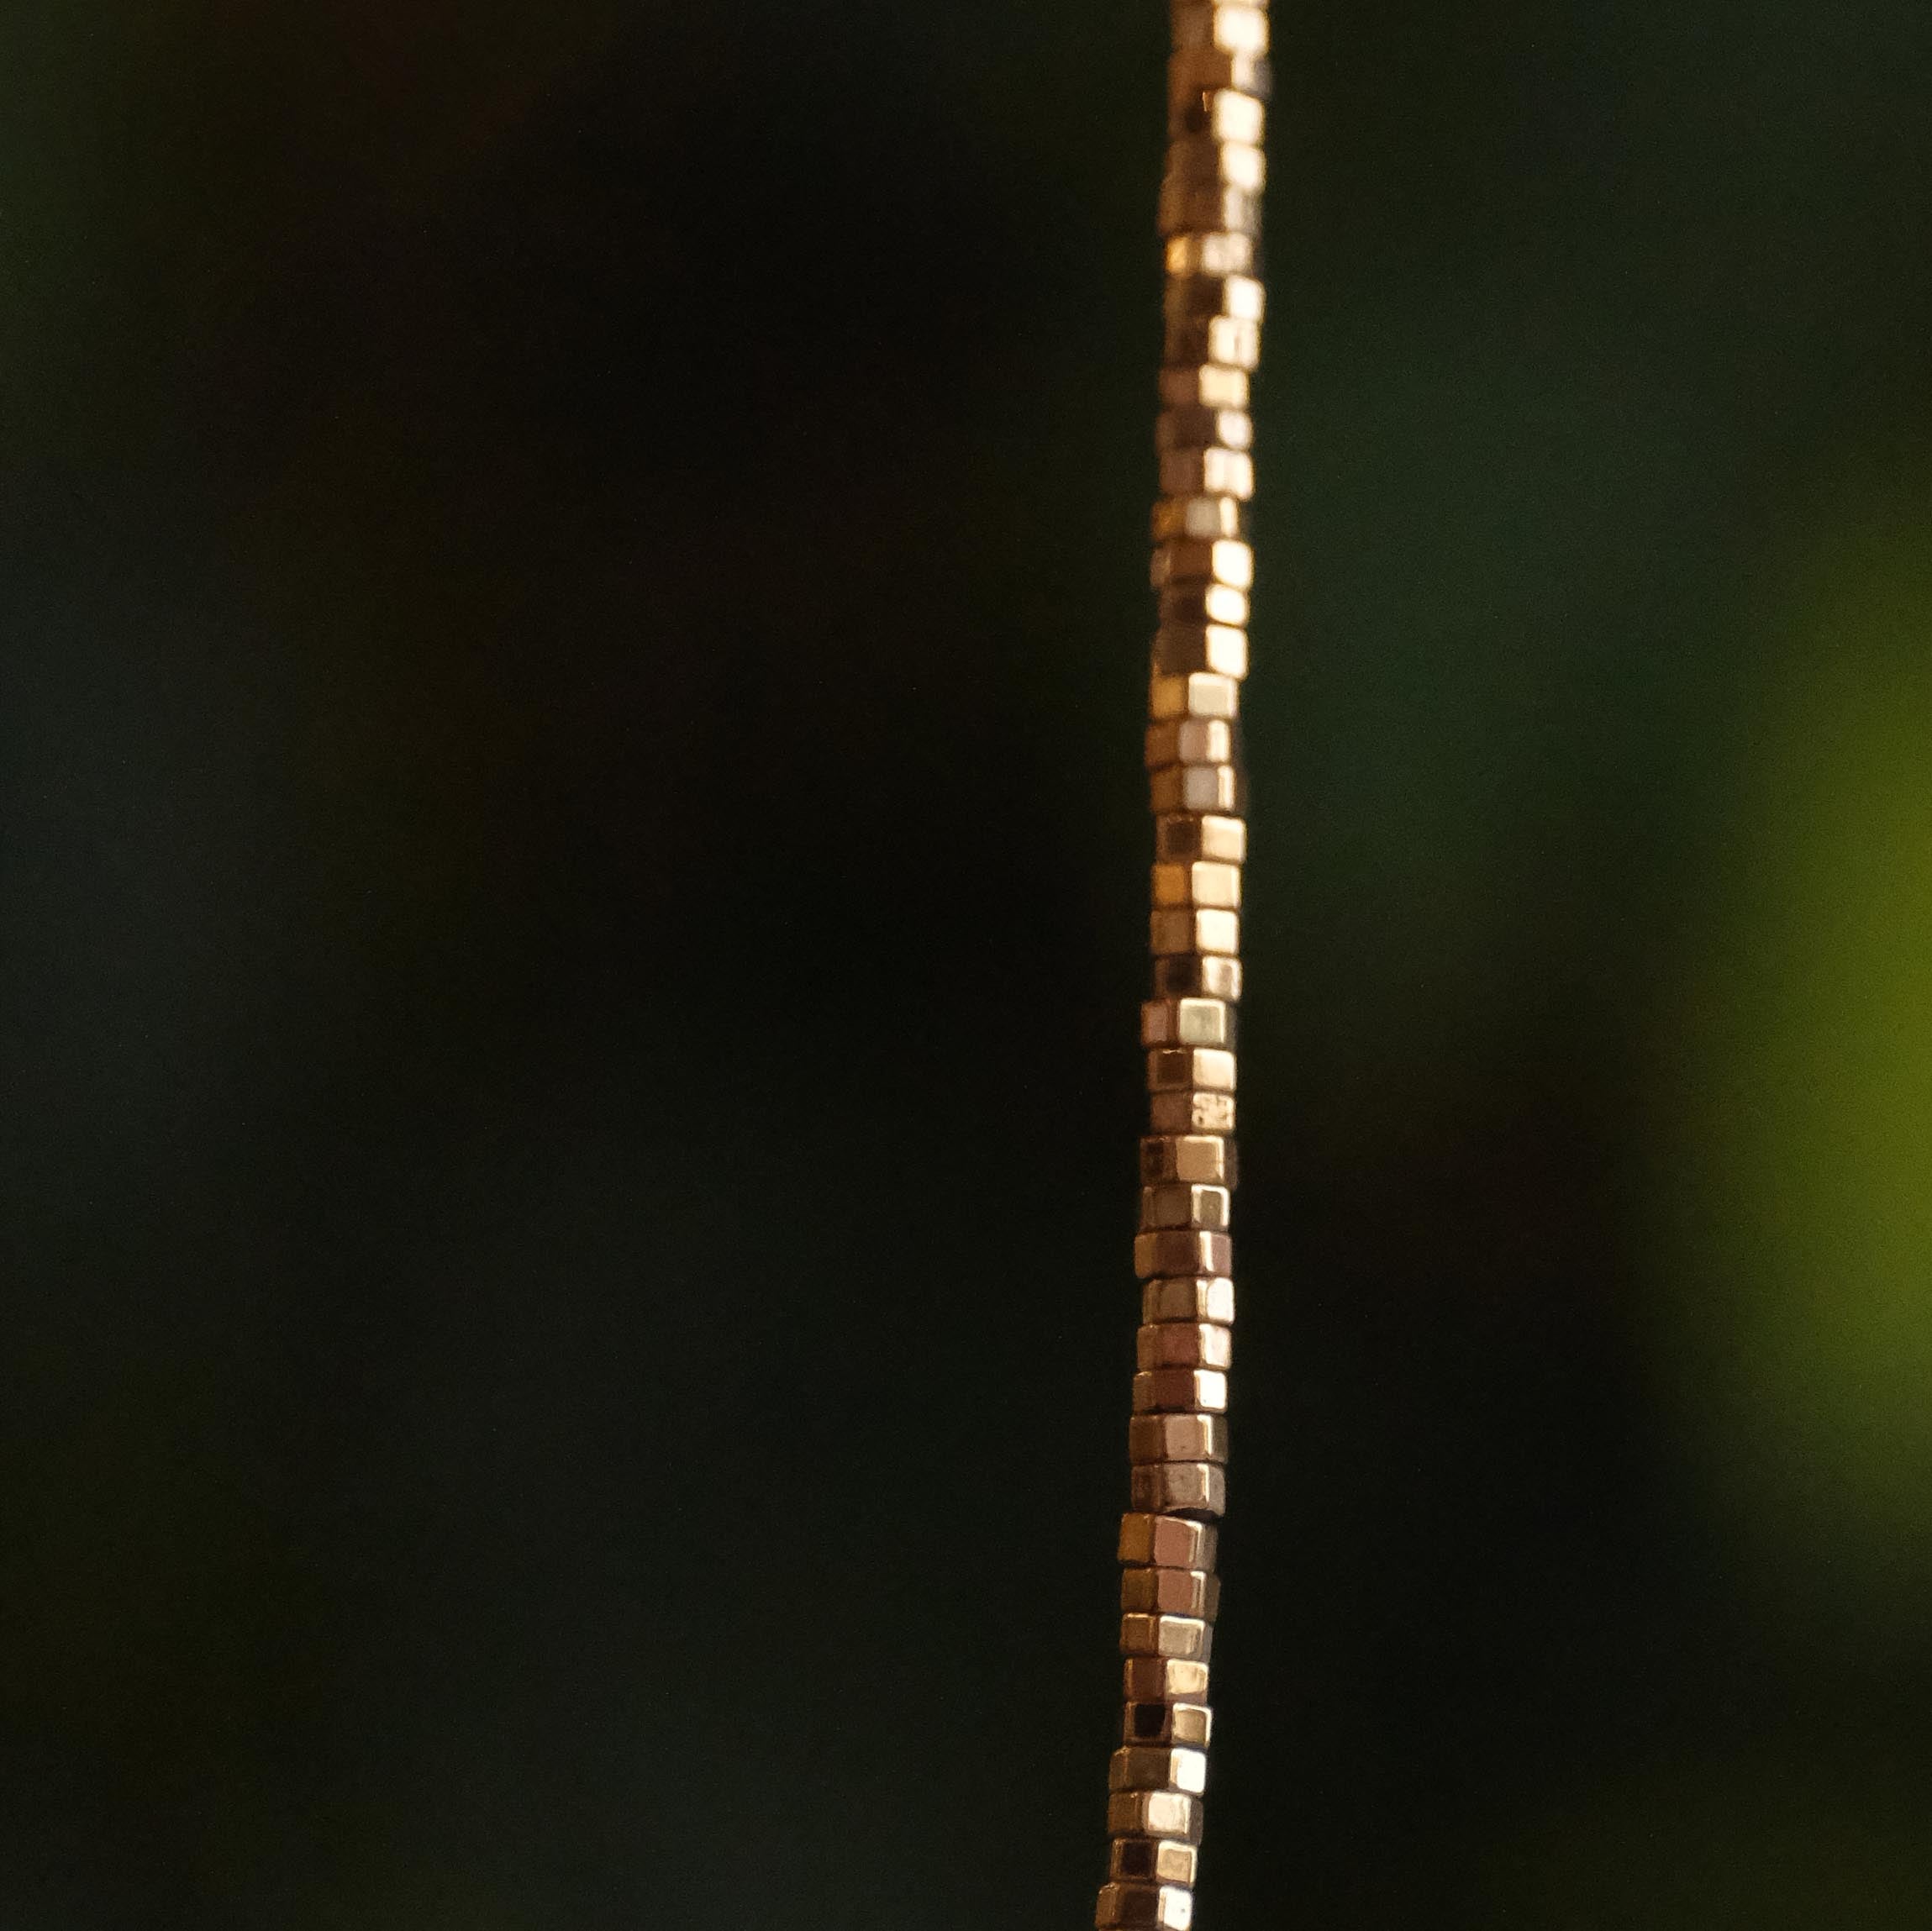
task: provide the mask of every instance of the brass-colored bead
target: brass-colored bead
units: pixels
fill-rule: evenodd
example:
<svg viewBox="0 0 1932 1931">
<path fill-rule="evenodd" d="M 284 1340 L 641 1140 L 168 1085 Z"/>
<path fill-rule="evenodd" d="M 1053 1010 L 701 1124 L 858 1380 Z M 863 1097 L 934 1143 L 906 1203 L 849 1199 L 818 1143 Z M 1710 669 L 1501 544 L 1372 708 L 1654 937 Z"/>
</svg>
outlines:
<svg viewBox="0 0 1932 1931">
<path fill-rule="evenodd" d="M 1144 1186 L 1177 1181 L 1230 1186 L 1238 1185 L 1238 1160 L 1234 1143 L 1221 1135 L 1146 1136 L 1140 1142 L 1140 1171 Z"/>
<path fill-rule="evenodd" d="M 1150 567 L 1150 585 L 1157 592 L 1172 584 L 1192 581 L 1219 581 L 1243 590 L 1251 589 L 1254 579 L 1254 552 L 1247 543 L 1225 538 L 1209 541 L 1187 538 L 1165 543 L 1155 550 Z"/>
<path fill-rule="evenodd" d="M 1217 1371 L 1193 1369 L 1168 1369 L 1135 1374 L 1133 1386 L 1133 1403 L 1135 1413 L 1182 1412 L 1225 1413 L 1229 1403 L 1229 1383 L 1226 1375 Z"/>
<path fill-rule="evenodd" d="M 1169 318 L 1164 337 L 1164 356 L 1168 362 L 1187 364 L 1213 362 L 1250 371 L 1258 366 L 1261 355 L 1261 325 L 1256 322 L 1224 316 Z"/>
<path fill-rule="evenodd" d="M 1157 499 L 1150 515 L 1151 539 L 1156 545 L 1182 539 L 1212 541 L 1221 539 L 1248 540 L 1251 519 L 1248 507 L 1230 498 L 1188 497 Z M 1240 376 L 1244 384 L 1247 379 L 1244 371 L 1208 369 L 1187 371 L 1163 371 L 1163 378 L 1176 373 L 1198 376 L 1210 373 Z"/>
<path fill-rule="evenodd" d="M 1188 1275 L 1231 1274 L 1232 1252 L 1230 1237 L 1223 1232 L 1171 1230 L 1137 1234 L 1134 1243 L 1135 1272 L 1143 1279 Z"/>
<path fill-rule="evenodd" d="M 1205 718 L 1231 721 L 1239 714 L 1240 681 L 1233 677 L 1203 671 L 1177 675 L 1154 674 L 1150 680 L 1149 706 L 1150 718 L 1158 723 L 1188 718 Z"/>
<path fill-rule="evenodd" d="M 1133 1415 L 1129 1428 L 1129 1461 L 1134 1465 L 1203 1463 L 1224 1464 L 1228 1458 L 1229 1434 L 1227 1418 L 1220 1414 L 1160 1413 Z"/>
<path fill-rule="evenodd" d="M 1237 866 L 1245 861 L 1248 827 L 1240 818 L 1211 815 L 1171 815 L 1157 821 L 1156 830 L 1156 855 L 1161 861 L 1179 863 L 1207 860 Z"/>
<path fill-rule="evenodd" d="M 1234 1323 L 1236 1302 L 1234 1282 L 1223 1277 L 1156 1280 L 1144 1285 L 1142 1302 L 1144 1323 L 1151 1325 L 1167 1323 L 1214 1326 L 1226 1331 Z M 1229 1365 L 1224 1360 L 1204 1365 L 1224 1368 Z M 1170 1364 L 1142 1362 L 1142 1367 L 1166 1365 Z M 1200 1364 L 1191 1361 L 1177 1365 L 1192 1366 Z"/>
<path fill-rule="evenodd" d="M 1153 1511 L 1218 1518 L 1225 1513 L 1226 1497 L 1225 1469 L 1220 1465 L 1205 1462 L 1163 1462 L 1132 1466 L 1129 1471 L 1129 1492 L 1134 1507 Z"/>
<path fill-rule="evenodd" d="M 1156 958 L 1153 966 L 1154 991 L 1161 997 L 1209 997 L 1239 1003 L 1243 990 L 1243 969 L 1238 958 L 1185 955 Z M 1173 1131 L 1226 1131 L 1229 1129 L 1177 1129 Z"/>
<path fill-rule="evenodd" d="M 1170 626 L 1222 626 L 1239 631 L 1245 626 L 1250 615 L 1250 601 L 1246 592 L 1219 583 L 1203 582 L 1168 587 L 1159 593 L 1160 623 L 1163 629 Z M 1245 638 L 1240 644 L 1240 669 L 1229 672 L 1224 666 L 1201 662 L 1171 665 L 1159 663 L 1160 641 L 1156 641 L 1156 667 L 1172 671 L 1211 669 L 1237 676 L 1246 674 L 1246 648 Z M 1219 503 L 1234 502 L 1231 497 L 1173 499 L 1184 501 Z"/>
<path fill-rule="evenodd" d="M 1140 1226 L 1143 1232 L 1173 1229 L 1203 1229 L 1213 1231 L 1225 1231 L 1230 1221 L 1231 1194 L 1225 1187 L 1177 1184 L 1142 1188 Z"/>
<path fill-rule="evenodd" d="M 1109 1875 L 1112 1881 L 1170 1883 L 1190 1888 L 1197 1880 L 1199 1852 L 1194 1845 L 1142 1838 L 1114 1839 L 1110 1849 Z M 1132 1706 L 1137 1709 L 1160 1706 Z M 1177 1737 L 1176 1742 L 1192 1739 Z"/>
<path fill-rule="evenodd" d="M 1203 1702 L 1208 1692 L 1209 1667 L 1206 1663 L 1170 1658 L 1136 1657 L 1125 1660 L 1123 1668 L 1124 1694 L 1127 1702 Z M 1146 1834 L 1185 1837 L 1187 1833 L 1156 1828 Z"/>
<path fill-rule="evenodd" d="M 1254 462 L 1249 452 L 1219 447 L 1167 450 L 1159 456 L 1160 486 L 1166 494 L 1204 493 L 1225 495 L 1240 501 L 1250 501 L 1255 493 Z"/>
<path fill-rule="evenodd" d="M 1228 88 L 1266 102 L 1272 93 L 1272 68 L 1266 55 L 1229 52 L 1213 48 L 1189 46 L 1177 50 L 1170 59 L 1168 74 L 1170 101 Z"/>
<path fill-rule="evenodd" d="M 1145 1372 L 1176 1368 L 1200 1368 L 1225 1371 L 1231 1366 L 1232 1336 L 1230 1327 L 1224 1323 L 1195 1321 L 1143 1324 L 1137 1333 L 1136 1352 L 1137 1369 Z"/>
<path fill-rule="evenodd" d="M 1201 408 L 1216 411 L 1248 411 L 1251 381 L 1246 371 L 1205 364 L 1191 366 L 1162 368 L 1159 380 L 1161 401 L 1167 409 Z M 1196 439 L 1204 442 L 1224 439 L 1208 437 Z M 1244 443 L 1229 446 L 1250 446 Z"/>
<path fill-rule="evenodd" d="M 1158 202 L 1158 228 L 1162 237 L 1170 238 L 1198 232 L 1227 232 L 1259 238 L 1262 219 L 1261 197 L 1247 190 L 1232 186 L 1196 183 L 1182 178 L 1163 180 Z M 1209 358 L 1170 354 L 1169 361 L 1199 360 Z"/>
<path fill-rule="evenodd" d="M 1154 1135 L 1229 1134 L 1235 1129 L 1236 1102 L 1233 1093 L 1189 1090 L 1182 1092 L 1165 1092 L 1151 1094 L 1149 1105 L 1149 1126 Z"/>
<path fill-rule="evenodd" d="M 1170 1657 L 1206 1663 L 1211 1655 L 1212 1633 L 1209 1626 L 1203 1618 L 1148 1613 L 1124 1613 L 1121 1618 L 1120 1651 L 1127 1657 Z"/>
<path fill-rule="evenodd" d="M 1212 1711 L 1204 1704 L 1148 1702 L 1127 1704 L 1124 1711 L 1122 1732 L 1124 1743 L 1147 1744 L 1180 1744 L 1205 1749 L 1212 1740 Z"/>
<path fill-rule="evenodd" d="M 1130 1513 L 1122 1517 L 1118 1550 L 1121 1564 L 1212 1571 L 1214 1567 L 1218 1551 L 1219 1532 L 1213 1525 L 1187 1518 Z"/>
<path fill-rule="evenodd" d="M 1228 909 L 1156 910 L 1150 917 L 1150 950 L 1156 955 L 1199 953 L 1238 955 L 1240 949 L 1240 924 L 1239 914 Z"/>
<path fill-rule="evenodd" d="M 1234 754 L 1234 736 L 1230 721 L 1218 719 L 1182 719 L 1151 724 L 1145 733 L 1145 760 L 1150 771 L 1176 765 L 1214 765 L 1231 763 Z"/>
<path fill-rule="evenodd" d="M 1208 1664 L 1190 1662 L 1182 1657 L 1129 1657 L 1120 1666 L 1120 1690 L 1129 1703 L 1206 1703 L 1208 1700 Z M 1151 1831 L 1149 1836 L 1187 1836 L 1184 1831 Z"/>
<path fill-rule="evenodd" d="M 1242 273 L 1218 276 L 1192 276 L 1169 279 L 1164 296 L 1164 312 L 1170 321 L 1222 318 L 1259 324 L 1266 318 L 1266 288 L 1259 279 Z M 1250 443 L 1229 444 L 1230 447 L 1251 447 Z"/>
<path fill-rule="evenodd" d="M 1156 1048 L 1148 1052 L 1148 1084 L 1152 1093 L 1180 1089 L 1226 1092 L 1234 1091 L 1238 1077 L 1237 1055 L 1222 1048 Z"/>
<path fill-rule="evenodd" d="M 1194 584 L 1161 591 L 1163 620 L 1153 643 L 1153 665 L 1157 672 L 1166 674 L 1212 673 L 1239 680 L 1245 676 L 1249 667 L 1249 644 L 1245 631 L 1232 623 L 1216 621 L 1199 623 L 1169 619 L 1170 600 L 1182 595 L 1196 598 L 1205 614 L 1211 598 L 1235 598 L 1245 615 L 1247 599 L 1245 592 L 1219 584 Z M 1231 613 L 1234 605 L 1223 604 L 1219 607 Z"/>
<path fill-rule="evenodd" d="M 1234 765 L 1171 766 L 1150 774 L 1150 804 L 1156 815 L 1201 813 L 1238 816 L 1246 809 L 1245 775 Z M 1156 952 L 1189 950 L 1185 939 L 1177 946 L 1156 945 Z"/>
<path fill-rule="evenodd" d="M 1156 862 L 1150 871 L 1153 903 L 1163 907 L 1196 905 L 1238 910 L 1241 902 L 1242 867 L 1229 862 L 1202 860 L 1187 863 Z"/>
<path fill-rule="evenodd" d="M 1235 1035 L 1235 1009 L 1223 1000 L 1187 999 L 1177 1001 L 1154 1001 L 1143 1003 L 1141 1016 L 1141 1040 L 1145 1047 L 1196 1046 L 1233 1050 Z"/>
<path fill-rule="evenodd" d="M 1259 197 L 1266 186 L 1266 157 L 1261 147 L 1245 143 L 1217 139 L 1206 134 L 1184 134 L 1170 141 L 1164 179 L 1169 182 L 1184 182 L 1191 187 L 1228 188 Z"/>
<path fill-rule="evenodd" d="M 1217 88 L 1170 100 L 1170 136 L 1205 135 L 1218 140 L 1260 146 L 1266 138 L 1266 108 L 1258 97 L 1229 88 Z"/>
<path fill-rule="evenodd" d="M 1190 1931 L 1193 1923 L 1192 1892 L 1186 1887 L 1110 1882 L 1101 1890 L 1094 1921 L 1098 1931 Z"/>
<path fill-rule="evenodd" d="M 1124 1746 L 1114 1752 L 1110 1763 L 1110 1788 L 1116 1790 L 1174 1790 L 1197 1796 L 1205 1789 L 1207 1762 L 1204 1752 L 1183 1747 Z"/>
<path fill-rule="evenodd" d="M 1244 234 L 1208 234 L 1177 235 L 1165 243 L 1165 267 L 1171 277 L 1214 276 L 1255 272 L 1260 254 L 1255 237 Z"/>
<path fill-rule="evenodd" d="M 1207 407 L 1190 404 L 1167 408 L 1156 418 L 1156 445 L 1158 451 L 1198 449 L 1219 446 L 1233 450 L 1250 450 L 1253 442 L 1253 418 L 1243 408 Z"/>
<path fill-rule="evenodd" d="M 1269 51 L 1269 15 L 1264 6 L 1216 3 L 1211 0 L 1178 0 L 1172 10 L 1173 41 L 1177 50 L 1206 49 L 1229 55 L 1258 56 Z"/>
<path fill-rule="evenodd" d="M 1219 1578 L 1203 1570 L 1140 1567 L 1126 1569 L 1122 1578 L 1122 1607 L 1124 1613 L 1212 1623 L 1219 1604 Z M 1164 1649 L 1132 1653 L 1187 1654 Z"/>
</svg>

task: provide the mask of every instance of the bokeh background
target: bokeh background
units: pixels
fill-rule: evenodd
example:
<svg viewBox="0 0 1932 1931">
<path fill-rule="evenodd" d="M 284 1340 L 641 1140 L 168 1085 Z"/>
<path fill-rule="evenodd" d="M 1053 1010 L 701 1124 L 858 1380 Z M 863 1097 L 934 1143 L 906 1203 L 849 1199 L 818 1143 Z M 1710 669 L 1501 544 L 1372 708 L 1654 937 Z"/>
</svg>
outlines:
<svg viewBox="0 0 1932 1931">
<path fill-rule="evenodd" d="M 0 1407 L 0 1919 L 8 1931 L 1043 1931 L 1088 1921 L 1114 1717 L 1112 1538 L 1135 1302 L 1128 1263 L 1146 837 L 1136 714 L 1142 701 L 1165 31 L 1159 4 L 18 0 L 0 12 L 0 1159 L 10 1392 Z M 1919 0 L 1306 0 L 1279 9 L 1245 1099 L 1244 1323 L 1205 1925 L 1527 1931 L 1932 1926 L 1932 14 Z"/>
</svg>

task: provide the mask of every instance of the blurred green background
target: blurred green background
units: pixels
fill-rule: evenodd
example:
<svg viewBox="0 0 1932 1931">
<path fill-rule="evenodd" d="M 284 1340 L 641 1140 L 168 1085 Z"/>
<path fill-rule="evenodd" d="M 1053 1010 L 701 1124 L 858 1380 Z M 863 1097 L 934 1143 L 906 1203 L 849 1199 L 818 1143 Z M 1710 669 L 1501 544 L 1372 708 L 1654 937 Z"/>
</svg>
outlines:
<svg viewBox="0 0 1932 1931">
<path fill-rule="evenodd" d="M 1102 1867 L 1147 834 L 1136 740 L 1145 650 L 1164 10 L 1092 1 L 17 0 L 0 14 L 0 972 L 9 1398 L 0 1407 L 0 1923 L 8 1931 L 1045 1931 L 1086 1921 Z M 1282 7 L 1262 460 L 1235 1508 L 1203 1924 L 1523 1931 L 1932 1926 L 1932 14 L 1919 0 Z"/>
</svg>

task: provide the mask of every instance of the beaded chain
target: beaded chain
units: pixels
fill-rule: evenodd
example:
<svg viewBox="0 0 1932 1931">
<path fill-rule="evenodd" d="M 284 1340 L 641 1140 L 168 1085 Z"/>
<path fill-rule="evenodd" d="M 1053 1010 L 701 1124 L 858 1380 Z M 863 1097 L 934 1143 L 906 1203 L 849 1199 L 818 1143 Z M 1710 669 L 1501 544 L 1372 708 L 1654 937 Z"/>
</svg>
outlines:
<svg viewBox="0 0 1932 1931">
<path fill-rule="evenodd" d="M 1130 1504 L 1120 1535 L 1124 1704 L 1122 1743 L 1109 1765 L 1110 1870 L 1095 1916 L 1100 1928 L 1191 1927 L 1212 1716 L 1208 1702 L 1210 1651 L 1218 1603 L 1217 1525 L 1224 1511 L 1228 1393 L 1234 1301 L 1229 1227 L 1235 1168 L 1235 1015 L 1241 992 L 1240 915 L 1246 802 L 1237 723 L 1254 568 L 1248 507 L 1254 489 L 1250 392 L 1265 303 L 1259 270 L 1269 36 L 1267 0 L 1173 0 L 1168 154 L 1158 210 L 1167 270 L 1151 581 L 1159 600 L 1145 748 L 1155 832 L 1150 930 L 1153 996 L 1141 1014 L 1150 1097 L 1135 1260 L 1143 1298 L 1129 1432 Z"/>
</svg>

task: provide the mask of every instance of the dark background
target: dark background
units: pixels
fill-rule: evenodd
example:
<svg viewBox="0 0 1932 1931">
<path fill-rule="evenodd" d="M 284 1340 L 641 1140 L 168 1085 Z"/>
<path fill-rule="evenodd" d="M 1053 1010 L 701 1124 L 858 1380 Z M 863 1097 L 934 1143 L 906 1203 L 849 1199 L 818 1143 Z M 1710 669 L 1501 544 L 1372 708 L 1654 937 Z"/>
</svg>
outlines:
<svg viewBox="0 0 1932 1931">
<path fill-rule="evenodd" d="M 1163 9 L 1039 1 L 14 0 L 0 16 L 3 1223 L 12 1391 L 0 1410 L 0 1923 L 8 1931 L 1019 1931 L 1087 1922 L 1114 1720 L 1113 1518 L 1135 1300 L 1128 1262 L 1145 863 L 1138 715 L 1146 598 Z M 1932 1926 L 1932 14 L 1921 0 L 1316 1 L 1282 8 L 1271 201 L 1234 1509 L 1203 1925 L 1422 1931 Z"/>
</svg>

